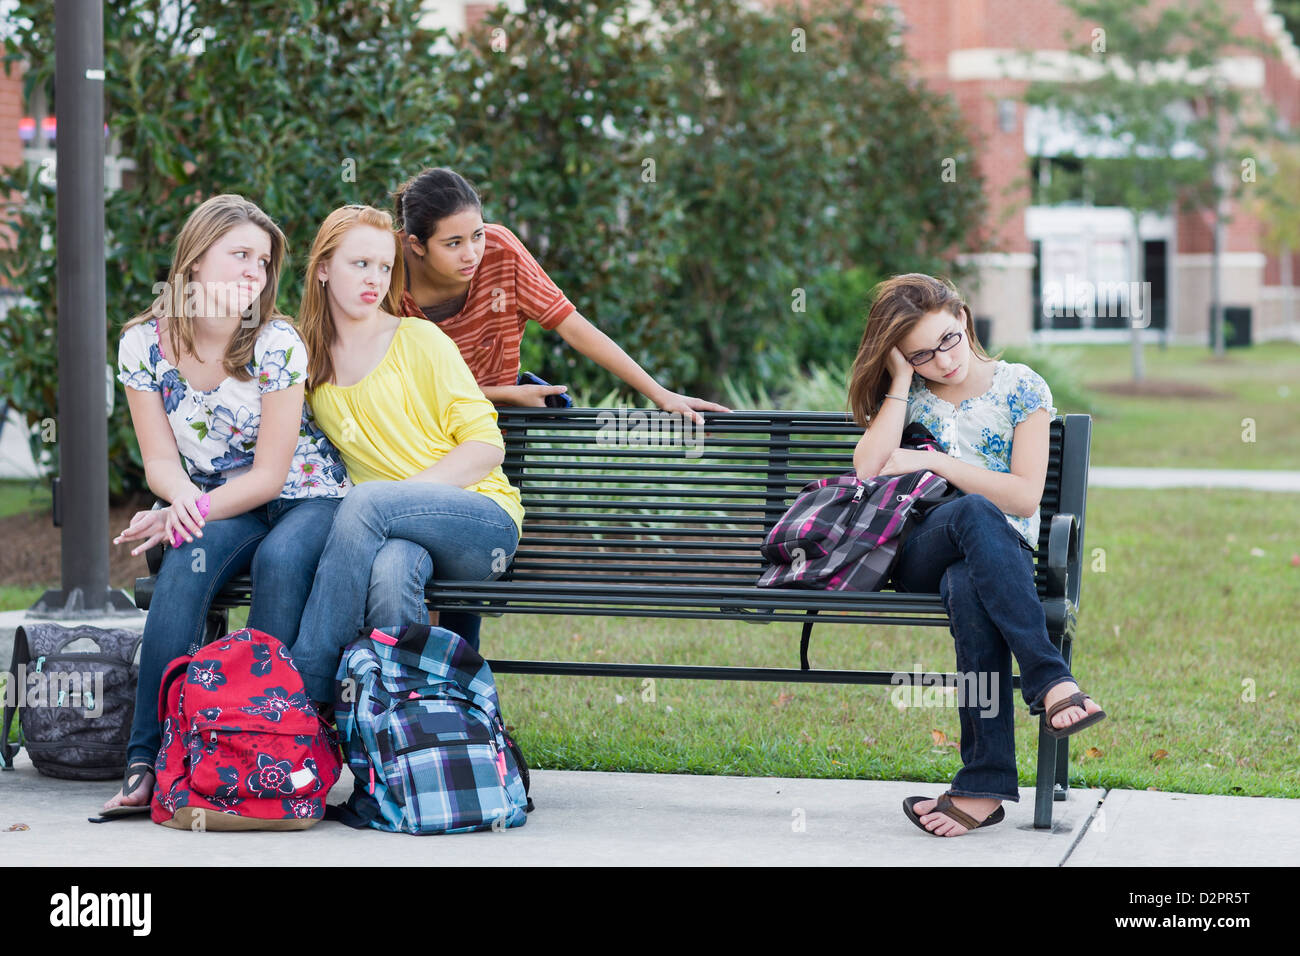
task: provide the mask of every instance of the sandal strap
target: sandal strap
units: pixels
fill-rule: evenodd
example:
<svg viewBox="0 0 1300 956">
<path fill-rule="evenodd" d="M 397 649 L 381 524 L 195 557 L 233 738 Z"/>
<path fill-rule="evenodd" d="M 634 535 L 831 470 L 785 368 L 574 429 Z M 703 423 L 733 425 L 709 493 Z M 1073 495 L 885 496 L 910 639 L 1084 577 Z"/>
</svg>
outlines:
<svg viewBox="0 0 1300 956">
<path fill-rule="evenodd" d="M 1086 707 L 1085 702 L 1089 699 L 1087 695 L 1081 691 L 1072 694 L 1068 697 L 1058 702 L 1048 709 L 1046 716 L 1048 722 L 1057 714 L 1066 709 L 1073 707 L 1078 707 L 1086 711 Z"/>
<path fill-rule="evenodd" d="M 931 812 L 943 813 L 955 822 L 963 826 L 969 831 L 980 827 L 981 823 L 955 806 L 952 802 L 950 792 L 945 792 L 937 799 L 935 807 Z"/>
<path fill-rule="evenodd" d="M 130 796 L 142 785 L 145 773 L 156 777 L 153 765 L 142 761 L 128 765 L 124 775 L 122 796 Z"/>
</svg>

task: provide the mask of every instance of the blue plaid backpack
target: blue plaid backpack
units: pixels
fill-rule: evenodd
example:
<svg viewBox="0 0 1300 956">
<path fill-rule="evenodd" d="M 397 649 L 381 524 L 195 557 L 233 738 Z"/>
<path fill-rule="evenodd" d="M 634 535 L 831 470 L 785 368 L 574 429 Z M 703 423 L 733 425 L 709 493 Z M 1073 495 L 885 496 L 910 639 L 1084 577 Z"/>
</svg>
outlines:
<svg viewBox="0 0 1300 956">
<path fill-rule="evenodd" d="M 349 826 L 415 834 L 436 834 L 522 826 L 533 806 L 528 796 L 528 770 L 520 751 L 509 735 L 499 714 L 497 693 L 490 670 L 479 654 L 452 631 L 424 624 L 375 630 L 347 646 L 339 667 L 336 715 L 340 739 L 355 779 L 354 790 L 347 802 L 329 814 Z"/>
</svg>

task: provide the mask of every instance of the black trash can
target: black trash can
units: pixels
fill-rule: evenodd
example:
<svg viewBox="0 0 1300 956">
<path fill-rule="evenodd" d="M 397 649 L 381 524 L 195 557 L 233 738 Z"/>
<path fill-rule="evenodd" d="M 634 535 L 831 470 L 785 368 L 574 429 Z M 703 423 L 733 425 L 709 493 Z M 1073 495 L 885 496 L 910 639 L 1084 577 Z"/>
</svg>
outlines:
<svg viewBox="0 0 1300 956">
<path fill-rule="evenodd" d="M 1249 347 L 1252 343 L 1252 308 L 1248 306 L 1223 306 L 1225 348 Z M 1213 307 L 1209 308 L 1209 345 L 1213 349 L 1214 341 Z"/>
</svg>

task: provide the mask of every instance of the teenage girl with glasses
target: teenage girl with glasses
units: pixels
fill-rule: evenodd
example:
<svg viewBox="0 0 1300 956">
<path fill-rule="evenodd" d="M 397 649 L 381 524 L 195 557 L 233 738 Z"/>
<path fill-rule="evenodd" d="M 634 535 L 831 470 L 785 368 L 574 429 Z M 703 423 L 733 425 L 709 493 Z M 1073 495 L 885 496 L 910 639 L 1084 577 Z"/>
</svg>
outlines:
<svg viewBox="0 0 1300 956">
<path fill-rule="evenodd" d="M 929 469 L 966 494 L 931 511 L 901 548 L 891 581 L 898 591 L 941 594 L 950 617 L 959 672 L 976 677 L 964 685 L 993 688 L 993 701 L 960 703 L 962 769 L 938 800 L 915 796 L 904 801 L 904 812 L 916 825 L 937 836 L 956 836 L 1003 820 L 1002 800 L 1018 801 L 1011 685 L 1011 655 L 1020 665 L 1022 695 L 1032 714 L 1046 713 L 1051 735 L 1064 738 L 1106 717 L 1099 706 L 1080 691 L 1061 654 L 1051 642 L 1034 582 L 1033 551 L 1038 539 L 1039 505 L 1047 472 L 1049 425 L 1056 412 L 1047 384 L 1030 367 L 989 358 L 976 339 L 970 310 L 951 283 L 925 275 L 908 273 L 878 284 L 849 383 L 849 404 L 856 421 L 867 427 L 855 450 L 854 465 L 860 479 Z M 925 425 L 947 452 L 900 449 L 902 430 L 913 421 Z"/>
</svg>

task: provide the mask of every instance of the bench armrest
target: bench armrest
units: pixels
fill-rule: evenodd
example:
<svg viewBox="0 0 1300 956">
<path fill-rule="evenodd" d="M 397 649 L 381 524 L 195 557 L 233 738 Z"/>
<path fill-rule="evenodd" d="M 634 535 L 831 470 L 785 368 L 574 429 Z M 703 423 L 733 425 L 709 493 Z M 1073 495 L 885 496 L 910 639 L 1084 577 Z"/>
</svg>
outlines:
<svg viewBox="0 0 1300 956">
<path fill-rule="evenodd" d="M 1075 514 L 1057 513 L 1052 517 L 1049 530 L 1047 557 L 1046 597 L 1069 598 L 1069 584 L 1070 569 L 1072 565 L 1077 575 L 1080 562 L 1079 522 Z"/>
</svg>

